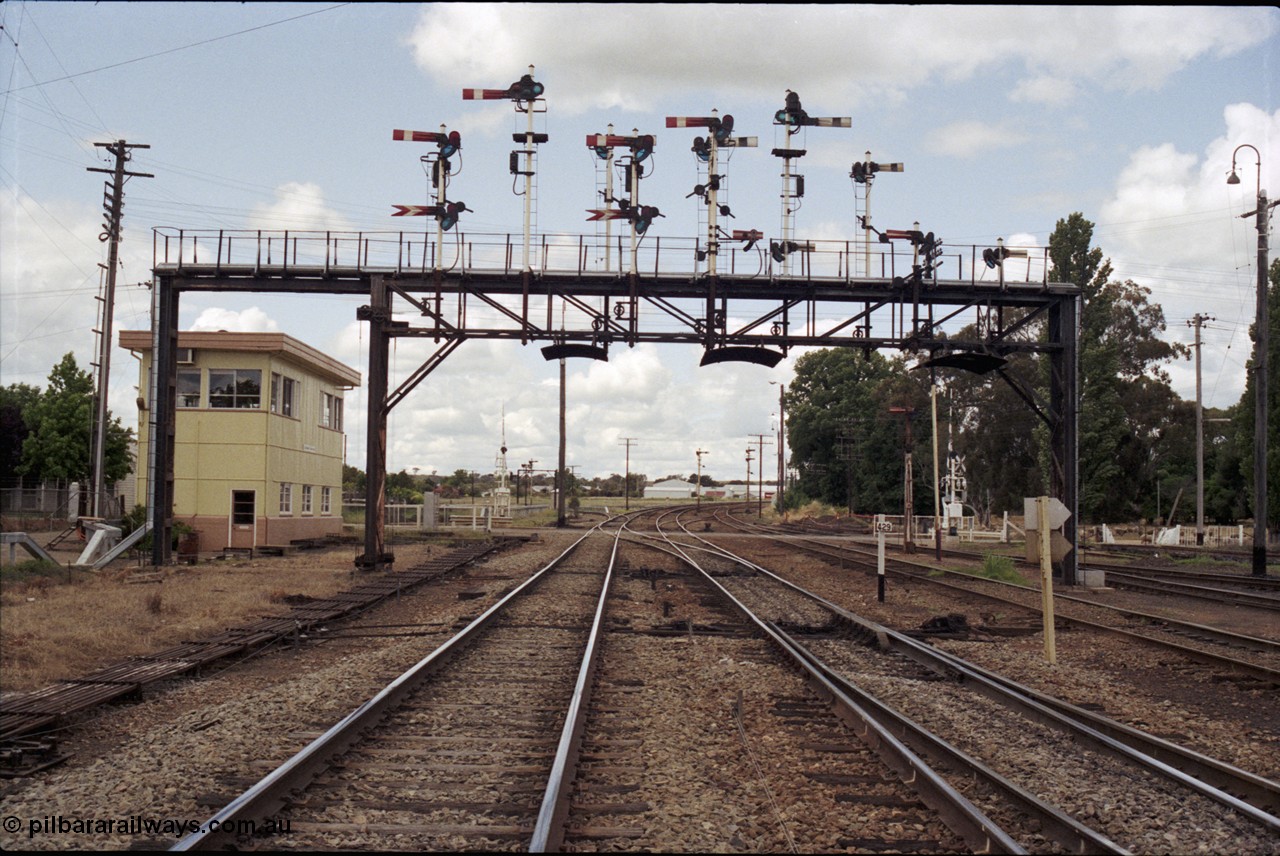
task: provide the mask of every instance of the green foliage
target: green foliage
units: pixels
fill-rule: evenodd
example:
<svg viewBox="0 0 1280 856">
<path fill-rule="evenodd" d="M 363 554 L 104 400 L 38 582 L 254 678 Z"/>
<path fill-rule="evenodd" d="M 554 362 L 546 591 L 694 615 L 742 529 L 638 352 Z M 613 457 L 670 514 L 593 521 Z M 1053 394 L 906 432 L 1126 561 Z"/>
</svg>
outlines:
<svg viewBox="0 0 1280 856">
<path fill-rule="evenodd" d="M 54 563 L 34 559 L 0 566 L 0 580 L 6 583 L 25 582 L 40 578 L 58 580 L 66 577 L 68 572 L 59 565 Z"/>
<path fill-rule="evenodd" d="M 1026 585 L 1026 580 L 1016 569 L 1012 558 L 996 554 L 985 554 L 980 575 L 985 578 L 999 581 Z"/>
<path fill-rule="evenodd" d="M 120 525 L 122 537 L 126 537 L 136 530 L 144 526 L 149 521 L 149 515 L 145 506 L 138 504 L 123 517 Z M 176 550 L 182 537 L 194 533 L 195 529 L 190 525 L 182 521 L 174 521 L 171 526 L 172 549 Z M 146 553 L 150 551 L 152 546 L 152 536 L 149 532 L 132 548 L 141 552 Z"/>
<path fill-rule="evenodd" d="M 1269 356 L 1267 426 L 1267 526 L 1273 530 L 1280 525 L 1280 416 L 1280 348 L 1280 258 L 1270 265 L 1267 303 L 1269 324 L 1268 335 Z M 1236 447 L 1233 454 L 1239 469 L 1239 479 L 1245 486 L 1248 517 L 1253 515 L 1255 418 L 1255 355 L 1248 362 L 1245 392 L 1237 405 L 1232 425 Z M 1255 336 L 1256 322 L 1250 325 L 1251 339 Z"/>
<path fill-rule="evenodd" d="M 1156 516 L 1152 504 L 1156 480 L 1164 473 L 1194 471 L 1194 442 L 1188 443 L 1186 427 L 1193 415 L 1169 387 L 1169 376 L 1163 365 L 1170 360 L 1189 357 L 1188 347 L 1164 339 L 1166 327 L 1162 307 L 1149 301 L 1151 291 L 1130 281 L 1110 281 L 1111 266 L 1098 248 L 1091 247 L 1093 224 L 1077 213 L 1059 223 L 1050 239 L 1051 279 L 1079 284 L 1084 294 L 1079 343 L 1080 416 L 1079 431 L 1080 510 L 1083 521 L 1119 520 Z"/>
<path fill-rule="evenodd" d="M 902 508 L 902 474 L 904 426 L 902 415 L 889 412 L 891 407 L 913 407 L 918 421 L 929 413 L 927 394 L 916 377 L 908 376 L 903 358 L 887 359 L 875 351 L 865 357 L 861 351 L 844 348 L 810 352 L 797 359 L 795 377 L 787 389 L 788 437 L 792 463 L 800 473 L 799 483 L 792 489 L 797 497 L 813 498 L 858 512 L 874 512 Z M 931 493 L 916 491 L 917 510 L 931 505 Z M 913 433 L 922 452 L 928 437 L 927 430 L 916 429 Z M 928 461 L 917 453 L 917 461 Z"/>
<path fill-rule="evenodd" d="M 27 411 L 40 397 L 40 389 L 26 384 L 15 384 L 0 389 L 0 471 L 9 474 L 18 473 L 22 460 L 22 446 L 29 433 L 28 423 L 25 415 Z"/>
<path fill-rule="evenodd" d="M 366 488 L 366 479 L 365 472 L 353 466 L 343 464 L 343 477 L 342 488 L 344 493 L 351 494 L 364 495 Z"/>
<path fill-rule="evenodd" d="M 19 472 L 36 480 L 84 480 L 92 474 L 91 439 L 94 405 L 94 393 L 92 379 L 88 372 L 78 369 L 73 353 L 67 353 L 49 376 L 49 384 L 41 395 L 26 407 L 23 414 L 29 433 L 22 446 L 22 461 Z M 104 476 L 109 482 L 123 479 L 133 468 L 129 449 L 133 432 L 123 427 L 118 418 L 112 420 L 108 414 L 104 460 Z"/>
</svg>

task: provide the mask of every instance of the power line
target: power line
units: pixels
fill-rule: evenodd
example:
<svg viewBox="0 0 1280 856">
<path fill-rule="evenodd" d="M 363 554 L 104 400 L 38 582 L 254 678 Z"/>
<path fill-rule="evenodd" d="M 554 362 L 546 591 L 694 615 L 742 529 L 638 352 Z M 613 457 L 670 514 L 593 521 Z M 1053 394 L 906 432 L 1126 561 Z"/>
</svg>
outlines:
<svg viewBox="0 0 1280 856">
<path fill-rule="evenodd" d="M 30 84 L 20 87 L 14 87 L 0 93 L 4 95 L 101 72 L 175 53 L 288 23 L 316 15 L 329 12 L 350 4 L 344 3 L 337 5 L 219 36 L 135 58 Z"/>
</svg>

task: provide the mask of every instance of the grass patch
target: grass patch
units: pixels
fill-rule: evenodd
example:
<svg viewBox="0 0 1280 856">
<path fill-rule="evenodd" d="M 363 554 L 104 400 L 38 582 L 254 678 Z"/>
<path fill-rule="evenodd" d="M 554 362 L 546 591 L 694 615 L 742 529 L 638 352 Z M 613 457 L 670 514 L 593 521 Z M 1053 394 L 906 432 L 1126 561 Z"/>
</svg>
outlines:
<svg viewBox="0 0 1280 856">
<path fill-rule="evenodd" d="M 60 565 L 37 559 L 33 559 L 9 565 L 0 566 L 0 583 L 7 584 L 29 583 L 34 580 L 42 579 L 53 582 L 65 582 L 69 572 Z"/>
<path fill-rule="evenodd" d="M 989 553 L 984 556 L 982 568 L 978 573 L 982 577 L 1003 582 L 1025 585 L 1027 580 L 1016 570 L 1014 560 L 1007 556 Z"/>
<path fill-rule="evenodd" d="M 1208 555 L 1198 555 L 1187 557 L 1172 557 L 1171 561 L 1176 565 L 1205 568 L 1211 566 L 1216 567 L 1226 565 L 1244 566 L 1250 564 L 1250 559 L 1236 560 L 1218 558 Z"/>
<path fill-rule="evenodd" d="M 0 690 L 32 691 L 61 679 L 73 678 L 131 656 L 140 655 L 187 640 L 197 639 L 265 617 L 286 614 L 295 595 L 324 599 L 353 586 L 350 550 L 337 548 L 294 557 L 212 562 L 163 568 L 161 583 L 129 583 L 130 568 L 95 574 L 72 571 L 69 583 L 67 569 L 48 565 L 40 568 L 24 562 L 24 576 L 17 577 L 19 566 L 6 566 L 0 588 Z M 407 546 L 399 559 L 407 567 L 441 547 Z"/>
</svg>

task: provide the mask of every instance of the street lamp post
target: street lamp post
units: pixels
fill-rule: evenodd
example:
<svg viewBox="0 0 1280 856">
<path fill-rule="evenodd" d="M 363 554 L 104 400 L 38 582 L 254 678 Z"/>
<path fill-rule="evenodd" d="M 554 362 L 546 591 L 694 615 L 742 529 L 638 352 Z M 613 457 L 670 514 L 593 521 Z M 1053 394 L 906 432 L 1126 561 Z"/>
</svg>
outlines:
<svg viewBox="0 0 1280 856">
<path fill-rule="evenodd" d="M 1268 334 L 1268 251 L 1267 226 L 1269 207 L 1265 192 L 1261 187 L 1261 158 L 1257 148 L 1249 144 L 1242 144 L 1233 151 L 1232 166 L 1227 183 L 1233 185 L 1241 183 L 1236 171 L 1236 156 L 1241 148 L 1250 148 L 1255 152 L 1257 169 L 1256 210 L 1239 216 L 1244 217 L 1255 216 L 1257 232 L 1257 280 L 1254 370 L 1255 375 L 1254 516 L 1252 574 L 1260 577 L 1266 575 L 1267 517 L 1267 447 L 1268 359 L 1269 355 Z"/>
</svg>

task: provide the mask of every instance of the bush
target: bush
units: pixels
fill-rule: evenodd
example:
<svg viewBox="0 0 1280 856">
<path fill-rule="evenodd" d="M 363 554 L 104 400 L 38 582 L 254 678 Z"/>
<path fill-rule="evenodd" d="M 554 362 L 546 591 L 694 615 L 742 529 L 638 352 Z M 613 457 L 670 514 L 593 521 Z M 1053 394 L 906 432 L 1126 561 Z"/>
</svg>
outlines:
<svg viewBox="0 0 1280 856">
<path fill-rule="evenodd" d="M 1015 567 L 1013 559 L 1006 556 L 991 554 L 984 555 L 981 575 L 986 578 L 1010 583 L 1025 584 L 1025 580 Z"/>
<path fill-rule="evenodd" d="M 148 520 L 148 513 L 145 506 L 138 504 L 135 508 L 123 517 L 121 523 L 122 537 L 126 537 L 134 531 L 144 526 Z M 181 538 L 195 531 L 193 527 L 181 521 L 175 521 L 171 527 L 172 537 L 172 549 L 176 551 Z M 134 545 L 134 549 L 144 552 L 150 552 L 152 545 L 151 535 L 149 534 Z"/>
</svg>

